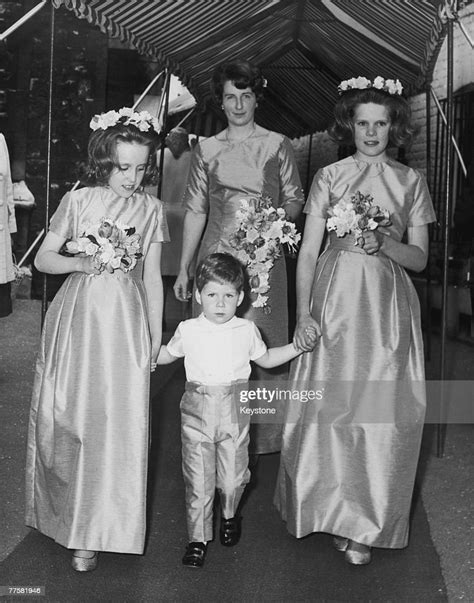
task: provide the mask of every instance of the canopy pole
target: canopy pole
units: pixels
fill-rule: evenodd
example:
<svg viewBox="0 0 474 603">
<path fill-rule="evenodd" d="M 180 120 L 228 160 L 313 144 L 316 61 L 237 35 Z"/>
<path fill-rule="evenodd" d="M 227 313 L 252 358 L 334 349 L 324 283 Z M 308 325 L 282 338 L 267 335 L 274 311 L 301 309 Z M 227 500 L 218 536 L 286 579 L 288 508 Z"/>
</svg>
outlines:
<svg viewBox="0 0 474 603">
<path fill-rule="evenodd" d="M 448 291 L 448 274 L 450 231 L 451 226 L 453 178 L 452 170 L 453 164 L 453 151 L 452 138 L 454 114 L 453 109 L 453 20 L 448 18 L 447 25 L 447 119 L 446 123 L 447 131 L 445 153 L 445 172 L 446 176 L 445 195 L 444 238 L 443 260 L 442 293 L 441 336 L 440 371 L 441 390 L 440 407 L 440 421 L 437 427 L 437 456 L 440 458 L 444 456 L 444 448 L 446 432 L 446 425 L 444 421 L 444 384 L 446 368 L 446 334 Z"/>
<path fill-rule="evenodd" d="M 308 151 L 307 168 L 306 173 L 305 192 L 306 197 L 307 196 L 309 191 L 309 186 L 311 165 L 312 153 L 313 133 L 312 132 L 309 136 Z"/>
<path fill-rule="evenodd" d="M 53 97 L 53 77 L 54 55 L 55 31 L 55 10 L 52 4 L 50 6 L 50 44 L 49 79 L 48 104 L 47 139 L 47 160 L 46 183 L 45 218 L 44 231 L 47 232 L 49 224 L 50 190 L 51 176 L 51 154 L 52 132 L 52 119 Z M 47 274 L 43 273 L 42 303 L 41 322 L 41 327 L 43 326 L 47 307 Z"/>
<path fill-rule="evenodd" d="M 3 32 L 0 36 L 0 41 L 2 41 L 8 37 L 12 33 L 28 20 L 35 14 L 42 9 L 45 4 L 46 4 L 47 0 L 43 0 L 43 1 L 26 13 L 12 25 Z"/>
<path fill-rule="evenodd" d="M 452 144 L 455 150 L 457 155 L 465 177 L 467 177 L 467 169 L 456 140 L 454 136 L 455 135 L 451 135 Z M 435 102 L 435 103 L 444 123 L 447 127 L 447 119 L 445 114 L 433 89 L 431 89 L 431 93 Z"/>
<path fill-rule="evenodd" d="M 188 118 L 193 112 L 195 109 L 197 105 L 196 105 L 191 109 L 190 109 L 186 115 L 180 121 L 177 125 L 176 128 L 181 126 Z"/>
<path fill-rule="evenodd" d="M 157 75 L 155 76 L 137 100 L 133 105 L 132 108 L 134 110 L 138 107 L 141 102 L 145 97 L 149 91 L 158 80 L 164 72 L 162 71 Z"/>
<path fill-rule="evenodd" d="M 431 85 L 428 84 L 425 92 L 426 130 L 426 174 L 428 183 L 431 183 L 432 170 L 431 147 L 431 112 L 430 93 Z M 431 270 L 430 261 L 428 261 L 426 271 L 426 287 L 425 296 L 426 318 L 426 327 L 427 359 L 431 360 L 432 339 L 431 334 L 432 327 L 431 314 Z"/>
<path fill-rule="evenodd" d="M 159 109 L 163 108 L 162 131 L 162 143 L 160 152 L 159 169 L 159 179 L 158 184 L 157 195 L 160 199 L 162 190 L 163 171 L 164 165 L 165 137 L 166 136 L 168 115 L 171 74 L 170 69 L 166 69 L 166 78 L 165 87 L 162 93 L 162 98 L 164 98 L 164 102 Z M 160 112 L 161 115 L 161 109 Z"/>
</svg>

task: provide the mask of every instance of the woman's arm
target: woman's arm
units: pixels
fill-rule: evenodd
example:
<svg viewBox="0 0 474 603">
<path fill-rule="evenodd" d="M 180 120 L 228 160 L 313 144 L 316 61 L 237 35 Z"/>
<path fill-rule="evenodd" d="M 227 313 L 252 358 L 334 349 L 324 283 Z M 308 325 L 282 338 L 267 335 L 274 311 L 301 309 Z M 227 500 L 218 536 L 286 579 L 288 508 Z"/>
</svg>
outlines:
<svg viewBox="0 0 474 603">
<path fill-rule="evenodd" d="M 83 272 L 87 274 L 100 274 L 100 271 L 95 267 L 92 256 L 79 256 L 69 257 L 61 255 L 59 252 L 65 242 L 65 238 L 58 235 L 49 230 L 37 253 L 34 262 L 35 266 L 39 271 L 51 274 L 65 274 L 75 272 Z"/>
<path fill-rule="evenodd" d="M 183 239 L 179 272 L 173 288 L 177 299 L 181 301 L 187 301 L 189 298 L 188 285 L 189 287 L 189 268 L 200 241 L 207 219 L 207 215 L 203 213 L 197 213 L 188 210 L 185 214 L 183 229 Z"/>
<path fill-rule="evenodd" d="M 280 147 L 279 154 L 280 184 L 280 203 L 286 213 L 289 220 L 294 221 L 298 218 L 301 213 L 304 203 L 304 194 L 299 173 L 295 159 L 293 148 L 290 141 L 285 137 Z"/>
<path fill-rule="evenodd" d="M 326 220 L 308 213 L 306 220 L 304 231 L 303 240 L 298 257 L 296 275 L 297 321 L 294 338 L 294 342 L 298 349 L 309 351 L 313 349 L 314 345 L 311 340 L 315 330 L 317 336 L 321 335 L 320 326 L 311 315 L 310 310 L 310 301 L 316 266 L 325 231 Z"/>
<path fill-rule="evenodd" d="M 161 257 L 162 243 L 157 242 L 150 245 L 144 261 L 144 270 L 143 277 L 147 298 L 148 319 L 152 346 L 152 353 L 151 360 L 152 364 L 156 362 L 160 349 L 162 334 L 163 302 L 163 287 L 161 273 Z"/>
<path fill-rule="evenodd" d="M 390 237 L 383 228 L 363 233 L 364 243 L 363 248 L 367 253 L 372 255 L 380 251 L 403 267 L 416 272 L 421 272 L 426 266 L 428 256 L 429 242 L 428 229 L 427 225 L 408 227 L 408 243 L 399 242 Z"/>
</svg>

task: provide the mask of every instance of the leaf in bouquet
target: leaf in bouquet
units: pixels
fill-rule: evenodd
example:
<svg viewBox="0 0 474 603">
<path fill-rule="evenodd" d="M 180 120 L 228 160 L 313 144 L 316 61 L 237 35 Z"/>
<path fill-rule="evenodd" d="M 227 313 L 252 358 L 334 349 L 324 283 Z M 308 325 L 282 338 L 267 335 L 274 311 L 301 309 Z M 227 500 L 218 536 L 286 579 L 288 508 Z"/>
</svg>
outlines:
<svg viewBox="0 0 474 603">
<path fill-rule="evenodd" d="M 385 227 L 389 226 L 392 224 L 390 219 L 384 217 L 383 219 L 378 220 L 378 226 Z"/>
<path fill-rule="evenodd" d="M 368 226 L 369 219 L 365 215 L 358 219 L 357 223 L 359 228 L 362 230 L 366 229 Z"/>
<path fill-rule="evenodd" d="M 85 237 L 90 241 L 99 247 L 100 247 L 100 245 L 96 237 L 92 234 L 89 234 Z"/>
<path fill-rule="evenodd" d="M 129 236 L 134 235 L 136 231 L 136 228 L 134 227 L 129 227 L 125 229 L 125 232 L 128 237 Z"/>
</svg>

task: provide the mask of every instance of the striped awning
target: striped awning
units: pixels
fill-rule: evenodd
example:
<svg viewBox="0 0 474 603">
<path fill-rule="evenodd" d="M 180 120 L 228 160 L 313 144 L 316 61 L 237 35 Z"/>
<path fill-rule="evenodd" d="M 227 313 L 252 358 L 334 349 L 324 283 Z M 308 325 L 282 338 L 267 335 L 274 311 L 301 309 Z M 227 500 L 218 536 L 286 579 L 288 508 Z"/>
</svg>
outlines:
<svg viewBox="0 0 474 603">
<path fill-rule="evenodd" d="M 212 70 L 219 63 L 239 57 L 248 59 L 260 66 L 268 82 L 266 98 L 259 108 L 258 121 L 262 125 L 294 137 L 325 129 L 331 119 L 331 110 L 337 95 L 337 85 L 341 80 L 356 76 L 400 78 L 408 95 L 422 91 L 431 78 L 434 63 L 445 34 L 439 13 L 444 0 L 52 0 L 56 7 L 64 6 L 111 36 L 118 38 L 140 52 L 156 59 L 178 76 L 203 106 L 211 107 L 209 83 Z"/>
</svg>

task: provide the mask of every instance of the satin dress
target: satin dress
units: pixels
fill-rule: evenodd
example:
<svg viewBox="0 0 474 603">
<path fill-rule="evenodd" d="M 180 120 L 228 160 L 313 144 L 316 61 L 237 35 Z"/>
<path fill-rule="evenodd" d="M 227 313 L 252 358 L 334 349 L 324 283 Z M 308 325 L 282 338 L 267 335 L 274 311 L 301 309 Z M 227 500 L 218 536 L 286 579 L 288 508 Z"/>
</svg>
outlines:
<svg viewBox="0 0 474 603">
<path fill-rule="evenodd" d="M 285 136 L 274 132 L 257 130 L 252 136 L 242 141 L 232 142 L 212 137 L 199 143 L 194 152 L 183 202 L 187 211 L 208 214 L 208 220 L 198 254 L 197 262 L 212 252 L 236 253 L 228 241 L 237 229 L 236 213 L 241 204 L 241 199 L 261 194 L 270 196 L 275 207 L 287 207 L 292 203 L 302 208 L 304 197 L 291 143 Z M 269 274 L 269 296 L 268 305 L 272 311 L 266 314 L 263 309 L 252 307 L 248 295 L 238 310 L 239 315 L 255 322 L 267 346 L 272 347 L 284 345 L 289 342 L 288 323 L 287 278 L 284 254 L 276 261 Z M 281 424 L 255 423 L 251 427 L 251 437 L 250 452 L 255 453 L 268 453 L 280 450 L 281 440 Z M 254 366 L 251 379 L 278 382 L 286 382 L 288 370 L 287 365 L 268 370 Z M 201 308 L 196 304 L 193 310 L 195 316 L 199 315 Z"/>
<path fill-rule="evenodd" d="M 66 548 L 141 554 L 144 549 L 146 518 L 146 495 L 149 430 L 149 389 L 151 349 L 143 274 L 143 257 L 130 272 L 116 271 L 112 274 L 88 275 L 78 271 L 69 275 L 51 303 L 46 316 L 36 368 L 29 425 L 26 478 L 26 522 Z M 167 228 L 161 202 L 153 196 L 138 191 L 129 199 L 120 198 L 109 188 L 96 187 L 77 190 L 65 195 L 51 221 L 50 231 L 68 240 L 81 236 L 90 224 L 97 224 L 103 216 L 135 228 L 140 235 L 141 251 L 145 257 L 150 244 L 167 240 Z"/>
<path fill-rule="evenodd" d="M 293 401 L 288 404 L 275 502 L 290 533 L 299 538 L 314 532 L 326 532 L 377 547 L 400 548 L 407 546 L 409 514 L 425 411 L 424 362 L 419 302 L 413 284 L 403 268 L 382 253 L 367 255 L 356 244 L 352 234 L 339 239 L 333 231 L 317 263 L 311 298 L 311 313 L 321 326 L 322 335 L 313 352 L 303 354 L 291 363 L 289 386 L 299 392 L 312 390 L 320 394 L 311 401 Z M 376 203 L 391 213 L 390 235 L 399 242 L 408 227 L 424 225 L 436 220 L 425 180 L 417 171 L 392 160 L 376 164 L 356 163 L 352 156 L 317 171 L 305 209 L 307 214 L 328 218 L 328 208 L 343 198 L 348 199 L 357 191 L 372 195 Z"/>
</svg>

